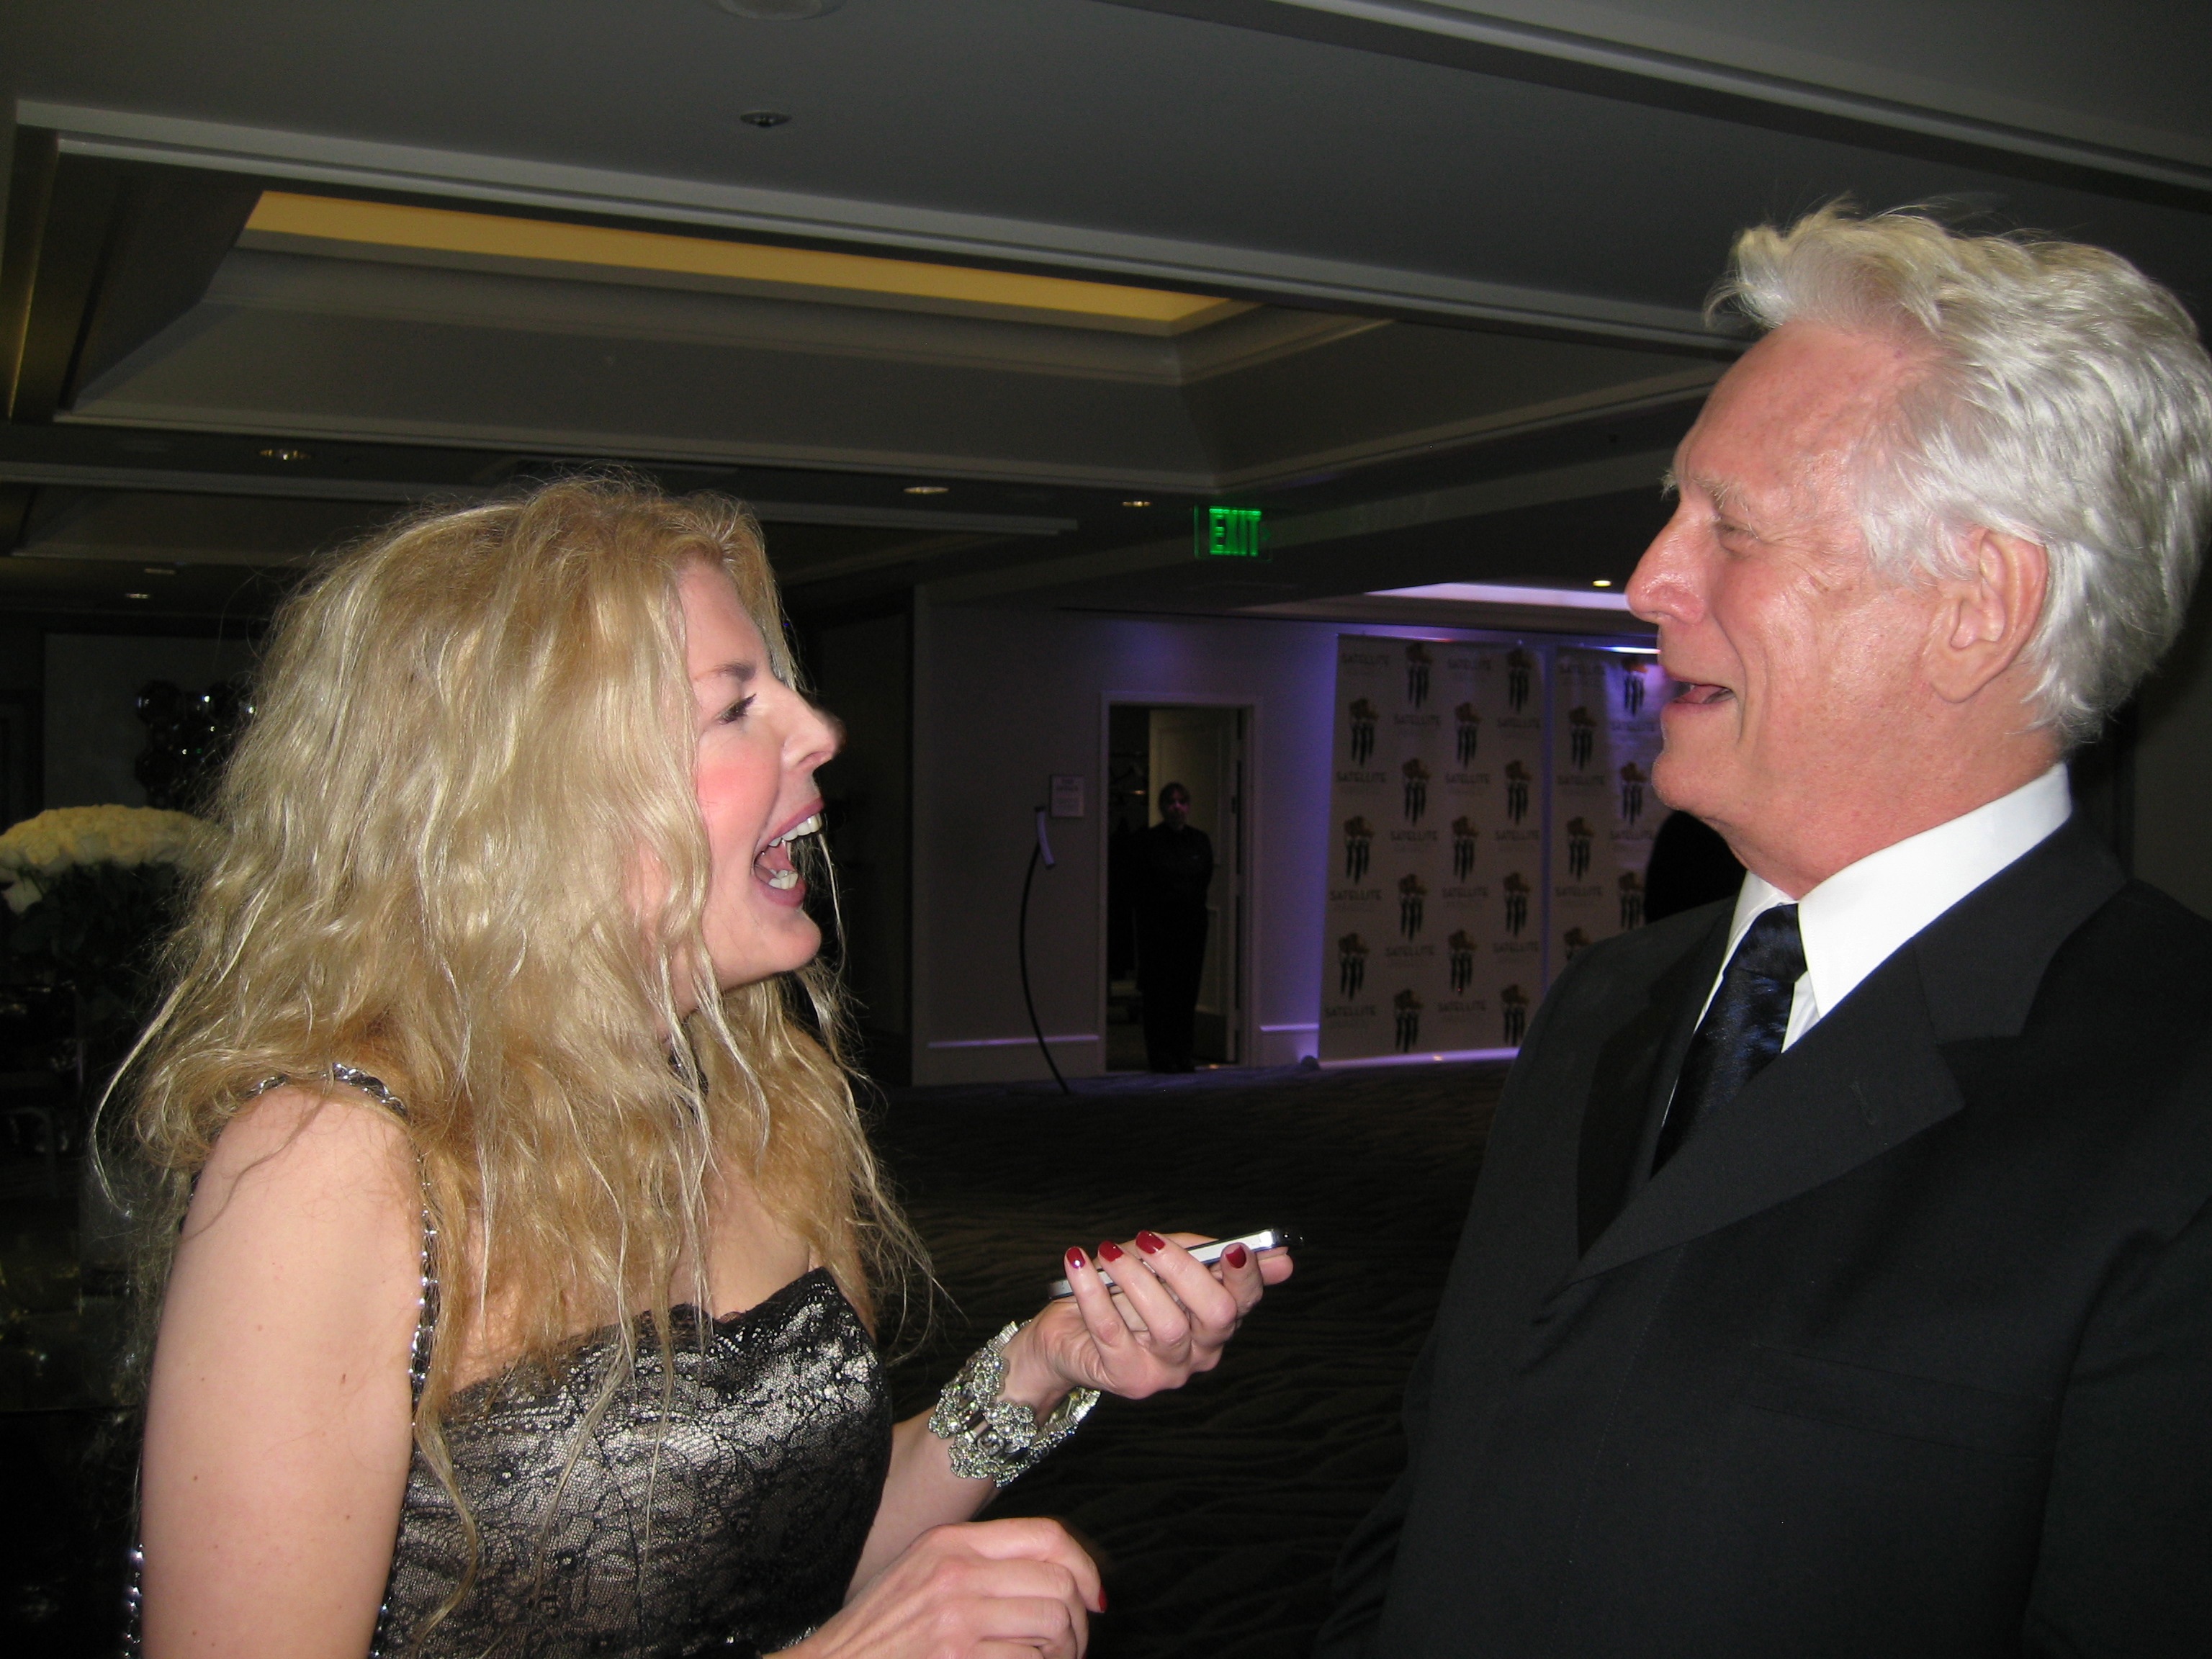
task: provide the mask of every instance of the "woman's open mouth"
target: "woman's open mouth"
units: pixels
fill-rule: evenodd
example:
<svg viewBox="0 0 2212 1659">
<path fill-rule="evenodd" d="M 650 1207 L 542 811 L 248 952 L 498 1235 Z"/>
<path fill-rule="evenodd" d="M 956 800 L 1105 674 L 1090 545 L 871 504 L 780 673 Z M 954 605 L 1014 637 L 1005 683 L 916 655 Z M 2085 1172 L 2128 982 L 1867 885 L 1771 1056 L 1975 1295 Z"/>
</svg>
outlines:
<svg viewBox="0 0 2212 1659">
<path fill-rule="evenodd" d="M 800 838 L 820 832 L 823 826 L 823 816 L 818 808 L 770 840 L 754 860 L 756 877 L 778 893 L 793 893 L 802 886 L 802 878 L 792 862 L 790 845 Z"/>
</svg>

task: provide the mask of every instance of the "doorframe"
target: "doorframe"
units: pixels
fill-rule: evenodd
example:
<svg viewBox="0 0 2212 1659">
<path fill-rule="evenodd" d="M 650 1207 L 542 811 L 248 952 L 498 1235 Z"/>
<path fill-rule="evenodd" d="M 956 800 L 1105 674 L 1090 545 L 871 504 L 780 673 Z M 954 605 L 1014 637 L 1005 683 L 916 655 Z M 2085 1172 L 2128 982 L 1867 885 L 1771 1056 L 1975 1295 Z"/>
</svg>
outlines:
<svg viewBox="0 0 2212 1659">
<path fill-rule="evenodd" d="M 1260 1035 L 1255 1001 L 1255 919 L 1261 909 L 1258 896 L 1260 769 L 1256 763 L 1263 708 L 1259 697 L 1108 690 L 1099 695 L 1096 750 L 1098 811 L 1093 835 L 1097 868 L 1096 1018 L 1103 1063 L 1110 987 L 1106 963 L 1109 923 L 1107 781 L 1110 775 L 1110 714 L 1115 705 L 1218 708 L 1243 712 L 1245 724 L 1240 747 L 1243 769 L 1237 822 L 1240 879 L 1237 913 L 1224 931 L 1234 933 L 1237 957 L 1231 979 L 1236 997 L 1237 1066 L 1248 1067 L 1258 1064 Z"/>
</svg>

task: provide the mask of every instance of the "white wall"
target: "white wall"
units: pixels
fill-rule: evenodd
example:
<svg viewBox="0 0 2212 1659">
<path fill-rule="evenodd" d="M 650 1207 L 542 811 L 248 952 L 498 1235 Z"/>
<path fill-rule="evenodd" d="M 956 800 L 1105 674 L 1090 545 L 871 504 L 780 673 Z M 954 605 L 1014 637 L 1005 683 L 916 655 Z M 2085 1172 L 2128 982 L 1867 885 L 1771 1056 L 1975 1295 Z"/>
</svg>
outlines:
<svg viewBox="0 0 2212 1659">
<path fill-rule="evenodd" d="M 1038 873 L 1030 921 L 1032 982 L 1046 1034 L 1089 1040 L 1055 1045 L 1054 1056 L 1070 1076 L 1102 1071 L 1104 709 L 1109 702 L 1208 702 L 1252 708 L 1249 756 L 1250 1054 L 1258 1065 L 1285 1065 L 1316 1049 L 1328 835 L 1330 740 L 1337 634 L 1346 631 L 1435 639 L 1518 637 L 1449 629 L 1260 620 L 1146 618 L 928 605 L 925 592 L 916 617 L 913 1078 L 919 1084 L 1044 1078 L 1047 1071 L 1029 1035 L 1016 962 L 1016 919 L 1036 805 L 1046 804 L 1049 775 L 1073 772 L 1086 778 L 1087 817 L 1050 823 L 1058 867 Z"/>
</svg>

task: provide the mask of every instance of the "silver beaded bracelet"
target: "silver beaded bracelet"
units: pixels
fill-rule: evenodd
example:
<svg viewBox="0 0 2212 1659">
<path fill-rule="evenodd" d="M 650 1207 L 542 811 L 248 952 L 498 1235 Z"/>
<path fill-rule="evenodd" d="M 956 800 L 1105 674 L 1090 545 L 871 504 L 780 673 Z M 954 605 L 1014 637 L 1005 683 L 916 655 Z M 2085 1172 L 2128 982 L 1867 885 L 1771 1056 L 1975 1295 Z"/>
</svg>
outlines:
<svg viewBox="0 0 2212 1659">
<path fill-rule="evenodd" d="M 1008 1324 L 971 1357 L 942 1393 L 927 1421 L 930 1433 L 947 1442 L 951 1470 L 962 1478 L 988 1478 L 1001 1489 L 1031 1468 L 1073 1432 L 1100 1398 L 1097 1389 L 1076 1388 L 1041 1422 L 1029 1407 L 1001 1398 L 1006 1380 L 1006 1345 L 1023 1327 L 1018 1321 Z"/>
</svg>

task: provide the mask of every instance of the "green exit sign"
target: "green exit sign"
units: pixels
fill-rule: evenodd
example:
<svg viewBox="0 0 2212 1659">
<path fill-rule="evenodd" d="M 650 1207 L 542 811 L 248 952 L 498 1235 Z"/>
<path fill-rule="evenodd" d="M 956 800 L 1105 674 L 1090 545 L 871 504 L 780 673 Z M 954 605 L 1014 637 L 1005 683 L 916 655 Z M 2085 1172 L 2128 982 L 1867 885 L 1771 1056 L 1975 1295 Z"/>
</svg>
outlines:
<svg viewBox="0 0 2212 1659">
<path fill-rule="evenodd" d="M 1264 532 L 1261 509 L 1206 506 L 1194 509 L 1195 556 L 1200 558 L 1263 559 Z"/>
</svg>

